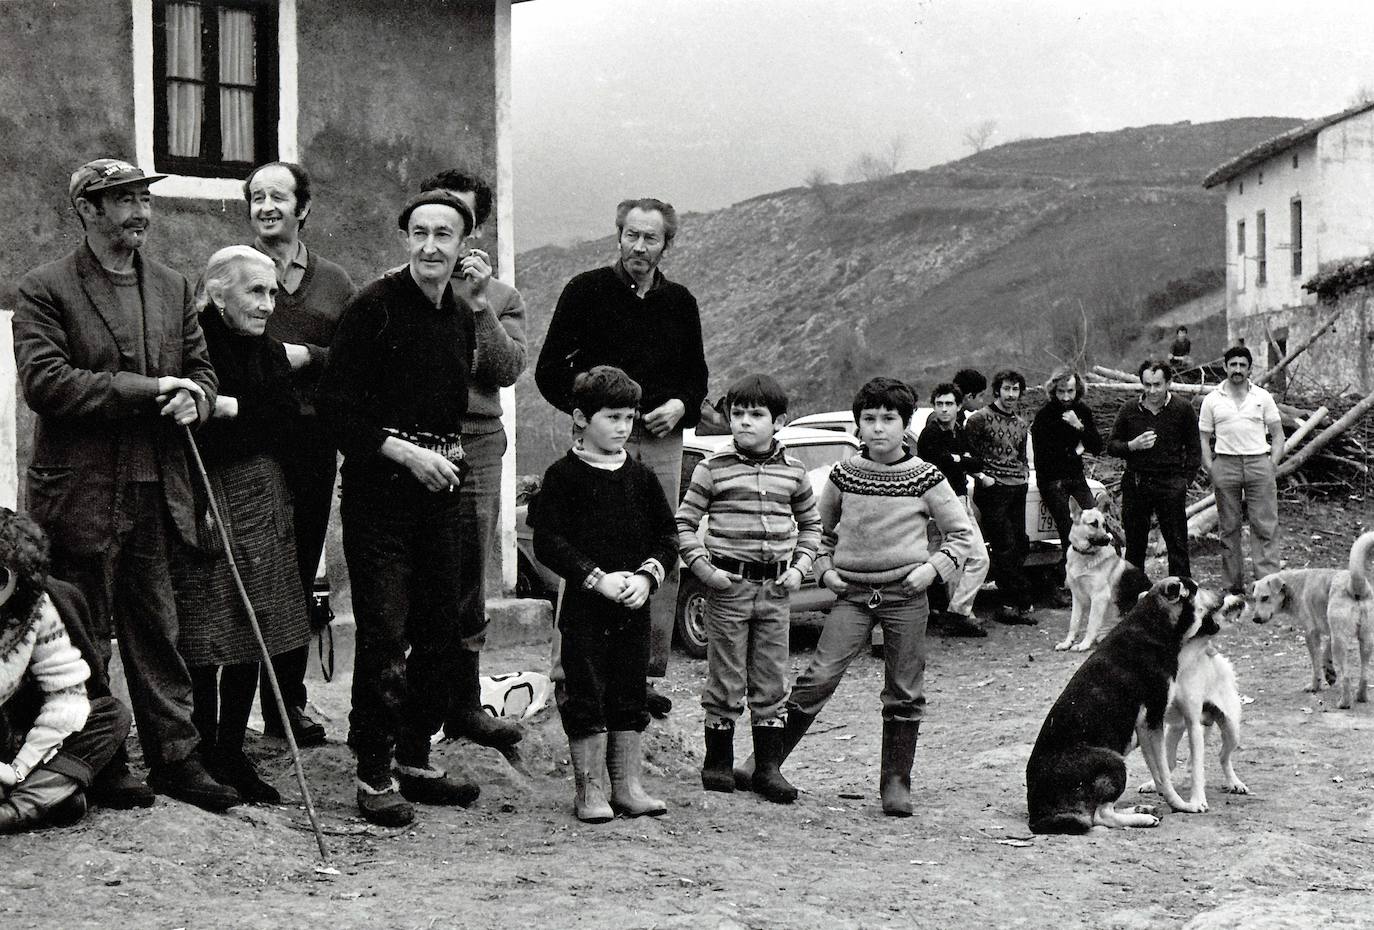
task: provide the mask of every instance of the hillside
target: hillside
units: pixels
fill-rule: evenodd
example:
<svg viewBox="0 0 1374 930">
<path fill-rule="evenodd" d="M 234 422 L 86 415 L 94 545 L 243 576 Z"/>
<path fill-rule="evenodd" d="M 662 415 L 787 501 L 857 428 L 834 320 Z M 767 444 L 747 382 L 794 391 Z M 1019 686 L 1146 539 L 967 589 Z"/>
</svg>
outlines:
<svg viewBox="0 0 1374 930">
<path fill-rule="evenodd" d="M 870 182 L 778 191 L 705 214 L 687 214 L 662 268 L 693 291 L 701 304 L 713 399 L 739 374 L 758 369 L 775 375 L 793 395 L 794 414 L 844 406 L 858 383 L 877 372 L 910 379 L 923 388 L 962 365 L 1017 366 L 1033 381 L 1082 349 L 1091 360 L 1119 365 L 1153 331 L 1143 309 L 1171 282 L 1223 270 L 1223 196 L 1199 185 L 1205 173 L 1238 152 L 1298 124 L 1295 119 L 1255 118 L 1196 125 L 1185 123 L 1009 143 L 953 163 Z M 615 259 L 613 235 L 570 248 L 544 247 L 517 256 L 518 282 L 527 302 L 532 353 L 537 353 L 561 288 L 573 274 Z M 566 444 L 566 420 L 543 402 L 528 370 L 519 384 L 519 470 L 538 473 Z"/>
</svg>

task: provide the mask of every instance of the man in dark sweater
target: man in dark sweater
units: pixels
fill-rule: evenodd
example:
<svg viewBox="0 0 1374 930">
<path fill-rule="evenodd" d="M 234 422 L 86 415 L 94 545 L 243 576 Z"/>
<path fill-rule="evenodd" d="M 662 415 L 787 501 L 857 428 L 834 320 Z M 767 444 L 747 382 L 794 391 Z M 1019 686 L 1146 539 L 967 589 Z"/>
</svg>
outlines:
<svg viewBox="0 0 1374 930">
<path fill-rule="evenodd" d="M 1028 426 L 1018 412 L 1026 380 L 1018 371 L 1005 370 L 997 373 L 992 382 L 993 403 L 968 415 L 965 431 L 970 451 L 983 462 L 985 472 L 994 482 L 974 488 L 974 500 L 990 551 L 991 572 L 1003 604 L 993 618 L 999 623 L 1033 625 L 1037 622 L 1030 614 L 1031 605 L 1030 586 L 1022 568 L 1030 546 L 1025 527 L 1028 470 L 1026 447 Z"/>
<path fill-rule="evenodd" d="M 977 623 L 973 612 L 974 600 L 990 569 L 987 547 L 968 499 L 968 479 L 972 476 L 980 485 L 992 483 L 992 479 L 982 474 L 982 462 L 969 451 L 961 418 L 964 394 L 955 383 L 945 382 L 936 385 L 930 394 L 933 410 L 917 439 L 916 452 L 921 459 L 939 468 L 969 515 L 972 532 L 968 554 L 955 582 L 949 585 L 948 606 L 938 619 L 932 614 L 932 623 L 952 636 L 985 637 L 987 632 Z"/>
<path fill-rule="evenodd" d="M 363 817 L 374 823 L 397 827 L 414 819 L 411 802 L 468 805 L 477 797 L 477 787 L 452 781 L 429 761 L 430 739 L 444 723 L 448 675 L 453 665 L 462 563 L 473 544 L 462 535 L 458 489 L 463 479 L 461 427 L 467 408 L 474 340 L 473 312 L 458 301 L 449 280 L 474 218 L 466 205 L 446 192 L 430 191 L 408 201 L 397 220 L 411 260 L 403 271 L 388 273 L 363 289 L 345 310 L 317 396 L 316 405 L 344 455 L 342 513 L 344 550 L 351 580 L 357 637 L 350 722 L 352 743 L 357 754 L 357 801 Z"/>
<path fill-rule="evenodd" d="M 1138 401 L 1128 401 L 1118 413 L 1107 444 L 1107 453 L 1127 460 L 1122 480 L 1122 522 L 1126 540 L 1126 560 L 1143 569 L 1152 514 L 1156 518 L 1168 553 L 1168 574 L 1187 578 L 1191 575 L 1187 542 L 1186 491 L 1202 460 L 1197 416 L 1190 403 L 1168 391 L 1173 372 L 1168 362 L 1148 359 L 1137 369 L 1143 390 Z"/>
<path fill-rule="evenodd" d="M 1050 512 L 1061 540 L 1061 553 L 1057 569 L 1059 588 L 1055 594 L 1054 607 L 1072 606 L 1072 594 L 1063 587 L 1069 529 L 1071 525 L 1069 501 L 1074 498 L 1085 510 L 1095 506 L 1084 472 L 1082 454 L 1101 454 L 1103 444 L 1090 409 L 1083 400 L 1085 386 L 1080 376 L 1069 367 L 1055 370 L 1046 386 L 1048 401 L 1036 414 L 1030 430 L 1035 460 L 1037 484 L 1043 502 Z"/>
<path fill-rule="evenodd" d="M 657 476 L 672 507 L 679 501 L 683 428 L 695 425 L 708 385 L 697 300 L 684 286 L 668 281 L 657 267 L 677 232 L 677 216 L 671 205 L 652 198 L 625 200 L 618 206 L 619 260 L 613 265 L 578 274 L 566 285 L 558 302 L 536 366 L 535 380 L 543 396 L 554 406 L 570 415 L 572 386 L 576 376 L 600 364 L 620 368 L 642 387 L 641 412 L 625 450 Z M 677 573 L 674 567 L 651 606 L 652 625 L 648 676 L 658 678 L 666 675 L 677 595 Z M 667 713 L 671 702 L 650 688 L 649 709 L 659 716 Z"/>
<path fill-rule="evenodd" d="M 467 408 L 461 431 L 468 473 L 459 493 L 464 537 L 472 541 L 471 557 L 464 558 L 460 590 L 459 647 L 453 653 L 456 663 L 450 678 L 451 689 L 444 731 L 449 738 L 466 737 L 481 744 L 498 748 L 511 747 L 523 737 L 519 725 L 491 716 L 483 710 L 480 697 L 480 652 L 486 643 L 486 570 L 495 541 L 503 458 L 507 450 L 507 436 L 503 426 L 500 390 L 514 385 L 525 366 L 527 354 L 523 300 L 518 290 L 494 277 L 494 261 L 480 246 L 483 229 L 493 207 L 492 189 L 481 180 L 453 168 L 423 180 L 421 190 L 445 190 L 464 202 L 473 212 L 476 224 L 454 269 L 453 287 L 474 313 L 474 361 Z"/>
<path fill-rule="evenodd" d="M 314 583 L 325 542 L 335 486 L 337 456 L 333 441 L 320 424 L 313 405 L 315 394 L 343 309 L 356 291 L 346 270 L 307 248 L 299 237 L 312 207 L 310 176 L 300 164 L 276 161 L 255 168 L 243 185 L 249 220 L 255 235 L 253 246 L 273 260 L 278 284 L 274 311 L 267 322 L 267 335 L 281 342 L 286 350 L 301 413 L 291 442 L 279 454 L 293 502 L 293 517 L 299 571 L 307 602 L 313 604 Z M 325 728 L 307 714 L 306 674 L 309 644 L 272 657 L 296 743 L 303 747 L 325 742 Z M 264 670 L 260 687 L 265 733 L 280 737 L 284 733 Z"/>
</svg>

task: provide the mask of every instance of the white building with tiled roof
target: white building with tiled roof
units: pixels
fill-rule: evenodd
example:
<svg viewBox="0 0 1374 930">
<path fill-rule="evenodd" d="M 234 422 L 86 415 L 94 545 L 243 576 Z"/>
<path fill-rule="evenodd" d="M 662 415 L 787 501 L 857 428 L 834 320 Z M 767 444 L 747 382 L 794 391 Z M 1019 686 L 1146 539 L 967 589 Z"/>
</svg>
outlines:
<svg viewBox="0 0 1374 930">
<path fill-rule="evenodd" d="M 1367 102 L 1307 123 L 1256 146 L 1212 171 L 1202 182 L 1207 188 L 1226 185 L 1227 286 L 1225 295 L 1230 342 L 1242 339 L 1255 352 L 1257 369 L 1276 363 L 1290 345 L 1297 346 L 1339 306 L 1318 303 L 1317 295 L 1302 289 L 1321 269 L 1374 255 L 1374 102 Z M 1335 327 L 1288 369 L 1294 377 L 1329 390 L 1370 390 L 1374 330 L 1368 288 L 1342 298 L 1344 309 Z"/>
</svg>

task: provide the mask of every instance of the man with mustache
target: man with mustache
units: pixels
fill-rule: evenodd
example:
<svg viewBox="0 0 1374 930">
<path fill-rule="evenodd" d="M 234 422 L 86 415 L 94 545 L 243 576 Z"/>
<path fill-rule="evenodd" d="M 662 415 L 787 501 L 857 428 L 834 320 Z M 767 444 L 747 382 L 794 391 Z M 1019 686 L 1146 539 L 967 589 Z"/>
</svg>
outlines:
<svg viewBox="0 0 1374 930">
<path fill-rule="evenodd" d="M 78 585 L 93 611 L 93 633 L 103 664 L 109 665 L 111 632 L 116 633 L 151 785 L 158 792 L 210 810 L 222 810 L 240 801 L 236 791 L 212 779 L 199 760 L 189 670 L 177 649 L 178 625 L 170 578 L 169 549 L 174 538 L 194 546 L 197 520 L 183 429 L 208 420 L 218 391 L 190 286 L 182 275 L 141 255 L 153 214 L 149 184 L 161 179 L 121 160 L 102 158 L 83 165 L 70 178 L 68 194 L 86 235 L 73 253 L 29 272 L 21 281 L 14 323 L 15 354 L 24 395 L 36 418 L 33 457 L 27 473 L 27 508 L 51 538 L 53 575 Z M 148 806 L 153 797 L 118 758 L 87 792 L 92 802 L 118 807 Z"/>
</svg>

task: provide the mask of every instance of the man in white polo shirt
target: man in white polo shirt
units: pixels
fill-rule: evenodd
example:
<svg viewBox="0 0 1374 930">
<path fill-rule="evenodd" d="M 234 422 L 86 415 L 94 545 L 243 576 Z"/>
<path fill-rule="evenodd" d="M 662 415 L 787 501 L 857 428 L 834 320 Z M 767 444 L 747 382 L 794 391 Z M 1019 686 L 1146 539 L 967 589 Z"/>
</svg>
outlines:
<svg viewBox="0 0 1374 930">
<path fill-rule="evenodd" d="M 1203 463 L 1212 479 L 1218 513 L 1218 527 L 1223 546 L 1223 583 L 1231 593 L 1244 593 L 1244 555 L 1242 545 L 1242 517 L 1247 515 L 1252 535 L 1252 555 L 1257 578 L 1279 570 L 1276 470 L 1285 442 L 1279 411 L 1271 395 L 1248 379 L 1253 360 L 1249 349 L 1238 345 L 1227 349 L 1223 356 L 1228 378 L 1204 398 L 1199 419 Z"/>
</svg>

